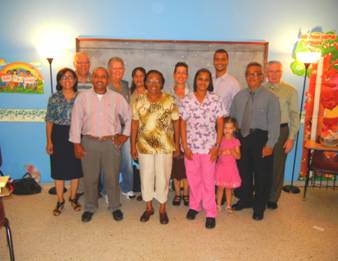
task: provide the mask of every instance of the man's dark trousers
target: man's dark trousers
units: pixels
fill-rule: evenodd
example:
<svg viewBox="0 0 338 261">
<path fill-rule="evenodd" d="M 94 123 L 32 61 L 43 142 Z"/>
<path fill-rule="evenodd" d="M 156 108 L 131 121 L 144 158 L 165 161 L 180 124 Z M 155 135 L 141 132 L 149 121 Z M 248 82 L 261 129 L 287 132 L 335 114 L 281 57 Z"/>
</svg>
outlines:
<svg viewBox="0 0 338 261">
<path fill-rule="evenodd" d="M 272 162 L 273 158 L 272 155 L 262 158 L 262 152 L 263 148 L 266 144 L 268 137 L 268 132 L 260 129 L 251 129 L 249 135 L 245 137 L 240 136 L 239 138 L 241 143 L 241 157 L 238 163 L 239 170 L 242 181 L 242 184 L 236 193 L 239 197 L 241 203 L 246 204 L 253 204 L 253 209 L 255 213 L 260 214 L 264 212 L 270 190 L 272 177 Z"/>
</svg>

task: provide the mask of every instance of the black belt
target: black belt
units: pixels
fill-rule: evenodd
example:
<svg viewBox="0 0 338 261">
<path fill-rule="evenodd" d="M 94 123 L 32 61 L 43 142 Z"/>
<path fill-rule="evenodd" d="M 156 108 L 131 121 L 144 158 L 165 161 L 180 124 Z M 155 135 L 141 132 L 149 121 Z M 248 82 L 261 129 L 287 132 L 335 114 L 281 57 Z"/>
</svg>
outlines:
<svg viewBox="0 0 338 261">
<path fill-rule="evenodd" d="M 268 132 L 258 128 L 252 128 L 254 129 L 249 129 L 249 134 L 251 134 L 259 131 L 264 132 Z"/>
<path fill-rule="evenodd" d="M 266 131 L 258 128 L 253 128 L 249 130 L 249 134 L 251 134 L 258 131 Z M 280 128 L 288 127 L 288 123 L 282 123 L 281 125 L 280 123 Z"/>
</svg>

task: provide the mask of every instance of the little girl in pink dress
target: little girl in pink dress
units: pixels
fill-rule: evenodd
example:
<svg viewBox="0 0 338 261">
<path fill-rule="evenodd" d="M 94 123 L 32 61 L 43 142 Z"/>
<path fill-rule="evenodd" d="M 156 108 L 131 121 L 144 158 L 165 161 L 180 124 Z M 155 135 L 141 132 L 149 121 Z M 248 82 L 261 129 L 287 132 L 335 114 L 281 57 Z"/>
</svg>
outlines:
<svg viewBox="0 0 338 261">
<path fill-rule="evenodd" d="M 237 123 L 235 119 L 230 117 L 226 117 L 224 121 L 224 135 L 220 147 L 219 153 L 219 157 L 216 164 L 216 175 L 217 197 L 216 201 L 217 203 L 217 207 L 220 211 L 221 207 L 223 194 L 224 194 L 224 188 L 226 192 L 226 209 L 231 213 L 232 190 L 241 186 L 241 180 L 237 166 L 236 160 L 240 159 L 240 144 L 239 140 L 234 137 L 234 133 L 236 129 Z"/>
</svg>

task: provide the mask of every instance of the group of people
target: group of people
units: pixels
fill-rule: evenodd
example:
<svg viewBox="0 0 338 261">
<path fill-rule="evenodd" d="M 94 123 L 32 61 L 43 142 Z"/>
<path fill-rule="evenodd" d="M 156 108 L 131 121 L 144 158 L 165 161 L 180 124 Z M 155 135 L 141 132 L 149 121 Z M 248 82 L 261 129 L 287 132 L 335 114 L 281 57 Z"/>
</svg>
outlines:
<svg viewBox="0 0 338 261">
<path fill-rule="evenodd" d="M 89 75 L 90 63 L 89 56 L 82 52 L 76 53 L 74 61 L 75 70 L 68 68 L 61 69 L 57 75 L 57 92 L 50 97 L 46 117 L 47 151 L 51 158 L 51 174 L 56 186 L 57 202 L 52 214 L 60 215 L 64 207 L 64 181 L 70 180 L 70 203 L 76 212 L 82 208 L 77 199 L 84 192 L 84 211 L 81 218 L 83 222 L 90 222 L 98 206 L 98 189 L 101 179 L 110 211 L 116 221 L 124 219 L 120 201 L 121 192 L 128 198 L 133 198 L 140 189 L 146 208 L 139 220 L 146 223 L 154 213 L 153 198 L 159 202 L 159 220 L 161 224 L 168 224 L 167 206 L 170 178 L 174 181 L 175 194 L 172 204 L 177 207 L 183 201 L 189 208 L 186 218 L 192 221 L 203 208 L 206 216 L 205 228 L 215 228 L 217 212 L 222 210 L 225 190 L 226 211 L 231 212 L 253 207 L 253 220 L 263 220 L 265 208 L 276 209 L 283 183 L 286 154 L 292 149 L 294 139 L 299 127 L 298 116 L 297 93 L 295 89 L 282 81 L 282 63 L 273 60 L 267 64 L 267 83 L 261 63 L 248 63 L 245 72 L 247 87 L 242 89 L 237 79 L 228 73 L 229 55 L 225 49 L 215 50 L 213 58 L 215 73 L 203 68 L 195 73 L 192 91 L 187 84 L 189 67 L 185 62 L 177 62 L 173 74 L 175 84 L 168 93 L 162 91 L 166 80 L 159 70 L 146 70 L 140 66 L 133 69 L 131 89 L 123 79 L 125 70 L 124 61 L 118 57 L 111 57 L 106 68 L 97 66 Z M 139 165 L 139 173 L 132 170 L 136 160 Z M 233 189 L 238 201 L 232 205 Z"/>
</svg>

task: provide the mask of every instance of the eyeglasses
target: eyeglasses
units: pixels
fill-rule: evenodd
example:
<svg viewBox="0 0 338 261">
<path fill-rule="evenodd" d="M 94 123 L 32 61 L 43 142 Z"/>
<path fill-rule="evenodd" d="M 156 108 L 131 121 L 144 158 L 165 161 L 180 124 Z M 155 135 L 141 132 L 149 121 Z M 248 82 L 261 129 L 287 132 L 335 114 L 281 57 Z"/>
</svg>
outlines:
<svg viewBox="0 0 338 261">
<path fill-rule="evenodd" d="M 146 83 L 149 84 L 161 84 L 161 81 L 159 80 L 147 80 Z"/>
<path fill-rule="evenodd" d="M 248 73 L 247 72 L 246 77 L 260 77 L 264 74 L 263 73 L 259 73 L 255 72 L 256 73 Z"/>
<path fill-rule="evenodd" d="M 72 75 L 68 75 L 68 76 L 65 75 L 61 77 L 61 80 L 74 80 L 74 77 Z"/>
</svg>

